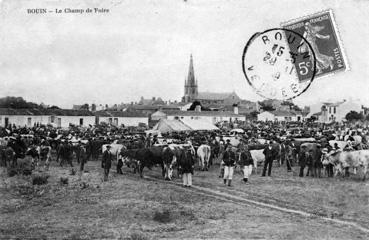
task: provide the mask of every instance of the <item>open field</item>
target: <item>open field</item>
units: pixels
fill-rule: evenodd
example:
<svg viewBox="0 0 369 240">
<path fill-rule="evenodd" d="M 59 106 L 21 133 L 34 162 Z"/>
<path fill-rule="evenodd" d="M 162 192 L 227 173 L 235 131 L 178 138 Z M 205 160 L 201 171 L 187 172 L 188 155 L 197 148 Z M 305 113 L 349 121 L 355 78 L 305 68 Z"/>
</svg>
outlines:
<svg viewBox="0 0 369 240">
<path fill-rule="evenodd" d="M 264 178 L 253 174 L 250 184 L 246 185 L 241 182 L 241 174 L 235 173 L 233 187 L 226 187 L 218 177 L 218 166 L 213 166 L 209 172 L 195 172 L 194 184 L 200 188 L 181 188 L 179 178 L 167 183 L 161 180 L 159 168 L 151 170 L 144 169 L 144 174 L 149 178 L 141 179 L 125 167 L 123 175 L 116 175 L 113 169 L 109 182 L 102 182 L 102 170 L 99 162 L 88 162 L 86 168 L 88 172 L 84 173 L 80 179 L 78 175 L 70 175 L 70 169 L 57 167 L 54 162 L 48 173 L 50 176 L 46 185 L 33 186 L 30 177 L 18 176 L 8 178 L 2 172 L 0 184 L 1 201 L 0 206 L 0 235 L 2 239 L 219 239 L 369 239 L 368 229 L 369 223 L 368 211 L 369 183 L 360 181 L 355 177 L 348 179 L 322 179 L 300 178 L 291 173 L 287 174 L 285 168 L 275 168 L 272 174 L 276 177 Z M 249 203 L 243 199 L 270 204 L 288 209 L 300 210 L 313 215 L 307 216 L 285 212 Z M 355 224 L 355 226 L 328 221 L 328 218 L 343 220 Z M 69 184 L 60 183 L 60 177 L 68 177 Z M 363 226 L 362 231 L 357 226 Z"/>
</svg>

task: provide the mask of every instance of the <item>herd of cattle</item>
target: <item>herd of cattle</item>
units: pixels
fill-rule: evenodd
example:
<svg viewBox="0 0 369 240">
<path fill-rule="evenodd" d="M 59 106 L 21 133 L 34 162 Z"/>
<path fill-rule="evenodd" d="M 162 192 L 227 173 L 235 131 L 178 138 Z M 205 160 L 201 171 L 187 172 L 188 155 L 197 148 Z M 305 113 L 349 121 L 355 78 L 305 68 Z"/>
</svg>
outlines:
<svg viewBox="0 0 369 240">
<path fill-rule="evenodd" d="M 144 168 L 151 168 L 158 165 L 162 167 L 162 174 L 164 178 L 170 180 L 173 174 L 173 169 L 180 167 L 182 162 L 188 161 L 187 157 L 189 156 L 198 160 L 198 165 L 201 170 L 208 170 L 211 165 L 216 162 L 220 163 L 224 149 L 224 140 L 217 137 L 206 143 L 194 144 L 189 141 L 182 143 L 171 143 L 167 142 L 150 146 L 144 146 L 144 144 L 132 145 L 128 145 L 122 142 L 116 140 L 112 142 L 100 141 L 101 142 L 75 139 L 71 143 L 71 151 L 79 158 L 80 150 L 85 153 L 85 158 L 97 160 L 99 155 L 106 150 L 107 145 L 111 145 L 110 152 L 115 155 L 117 167 L 121 167 L 120 162 L 131 168 L 142 177 Z M 340 173 L 342 174 L 350 168 L 354 169 L 354 174 L 358 168 L 363 168 L 363 178 L 365 179 L 369 163 L 369 152 L 362 143 L 360 136 L 356 136 L 355 141 L 344 141 L 328 140 L 324 141 L 311 138 L 280 139 L 279 141 L 273 141 L 272 145 L 276 152 L 275 160 L 282 164 L 286 160 L 293 164 L 297 163 L 299 155 L 308 150 L 312 155 L 314 161 L 321 161 L 324 167 L 330 165 L 334 166 L 336 175 Z M 255 171 L 266 160 L 263 151 L 269 141 L 262 139 L 258 139 L 255 141 L 245 141 L 237 136 L 230 139 L 226 142 L 232 146 L 232 150 L 238 153 L 244 149 L 243 146 L 247 145 L 253 159 Z M 31 156 L 33 162 L 40 159 L 42 163 L 51 161 L 52 146 L 43 145 L 35 147 L 29 146 L 26 153 Z M 11 161 L 16 163 L 20 161 L 19 157 L 13 157 L 16 155 L 11 147 L 1 144 L 0 155 L 2 162 Z M 58 145 L 56 149 L 58 153 Z"/>
<path fill-rule="evenodd" d="M 200 170 L 208 170 L 211 165 L 215 162 L 221 163 L 224 147 L 220 142 L 214 143 L 202 144 L 195 146 L 189 142 L 181 144 L 159 144 L 147 148 L 129 149 L 123 144 L 115 143 L 102 145 L 102 151 L 105 151 L 107 145 L 111 145 L 111 151 L 116 157 L 117 161 L 120 159 L 128 166 L 133 168 L 136 173 L 137 170 L 142 177 L 144 167 L 150 168 L 155 165 L 160 165 L 162 168 L 162 174 L 164 178 L 168 180 L 172 178 L 173 168 L 181 166 L 180 161 L 187 161 L 183 158 L 185 150 L 191 153 L 194 158 L 198 160 L 198 165 Z M 334 167 L 335 172 L 335 176 L 339 174 L 345 175 L 350 167 L 356 175 L 357 169 L 362 168 L 363 172 L 363 178 L 365 179 L 369 163 L 369 149 L 363 149 L 360 139 L 357 143 L 352 143 L 345 141 L 330 140 L 325 142 L 321 141 L 317 142 L 314 138 L 296 138 L 286 142 L 273 141 L 272 145 L 276 153 L 275 160 L 281 165 L 285 160 L 290 162 L 293 165 L 297 164 L 300 154 L 307 152 L 312 153 L 313 165 L 313 169 L 315 165 L 314 162 L 320 161 L 325 169 L 330 165 Z M 263 139 L 259 139 L 253 143 L 240 141 L 237 146 L 231 145 L 234 152 L 238 154 L 244 149 L 243 145 L 247 145 L 253 159 L 253 166 L 256 173 L 259 166 L 266 160 L 263 151 L 266 146 L 268 141 Z"/>
</svg>

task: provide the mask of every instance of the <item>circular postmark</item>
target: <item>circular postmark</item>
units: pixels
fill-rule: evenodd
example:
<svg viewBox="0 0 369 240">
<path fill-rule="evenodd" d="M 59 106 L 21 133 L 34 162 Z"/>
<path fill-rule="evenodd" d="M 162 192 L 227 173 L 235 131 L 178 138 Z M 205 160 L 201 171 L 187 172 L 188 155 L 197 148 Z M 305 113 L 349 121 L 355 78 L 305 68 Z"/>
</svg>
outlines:
<svg viewBox="0 0 369 240">
<path fill-rule="evenodd" d="M 301 35 L 291 30 L 280 28 L 276 28 L 267 30 L 261 33 L 257 33 L 252 36 L 245 46 L 242 58 L 243 71 L 248 82 L 256 92 L 256 93 L 265 98 L 272 99 L 286 100 L 294 98 L 298 96 L 308 89 L 316 74 L 316 60 L 314 51 L 309 42 Z"/>
</svg>

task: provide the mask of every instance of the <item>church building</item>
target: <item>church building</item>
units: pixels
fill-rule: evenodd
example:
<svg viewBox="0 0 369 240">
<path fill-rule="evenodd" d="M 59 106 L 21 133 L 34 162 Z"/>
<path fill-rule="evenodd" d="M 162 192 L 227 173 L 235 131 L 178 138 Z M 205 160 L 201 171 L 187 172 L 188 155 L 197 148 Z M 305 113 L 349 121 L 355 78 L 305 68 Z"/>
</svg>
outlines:
<svg viewBox="0 0 369 240">
<path fill-rule="evenodd" d="M 198 92 L 198 82 L 195 76 L 194 69 L 193 58 L 191 54 L 190 61 L 188 75 L 185 81 L 184 91 L 184 95 L 181 101 L 185 103 L 190 103 L 195 101 L 199 101 L 203 105 L 228 105 L 239 104 L 241 101 L 240 97 L 233 91 L 233 92 L 216 93 L 212 92 Z"/>
</svg>

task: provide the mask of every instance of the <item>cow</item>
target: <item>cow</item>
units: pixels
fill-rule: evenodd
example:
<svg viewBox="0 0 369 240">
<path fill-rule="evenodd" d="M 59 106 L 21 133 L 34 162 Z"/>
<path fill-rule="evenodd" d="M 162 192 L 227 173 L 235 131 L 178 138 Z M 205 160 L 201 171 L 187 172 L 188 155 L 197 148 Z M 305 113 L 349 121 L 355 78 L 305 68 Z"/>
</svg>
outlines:
<svg viewBox="0 0 369 240">
<path fill-rule="evenodd" d="M 49 146 L 43 145 L 39 147 L 39 157 L 42 163 L 43 161 L 44 163 L 44 167 L 47 171 L 48 169 L 50 164 L 51 158 L 51 146 Z"/>
<path fill-rule="evenodd" d="M 165 180 L 172 180 L 173 166 L 176 162 L 177 158 L 181 158 L 181 150 L 179 149 L 172 149 L 168 146 L 165 146 L 162 151 L 162 157 L 164 169 L 164 176 Z"/>
<path fill-rule="evenodd" d="M 265 155 L 263 153 L 264 149 L 261 149 L 257 150 L 250 150 L 250 154 L 251 154 L 253 160 L 253 164 L 256 172 L 257 174 L 257 167 L 258 165 L 263 163 L 264 161 L 265 163 Z"/>
<path fill-rule="evenodd" d="M 194 160 L 196 157 L 196 152 L 194 148 L 190 142 L 189 143 L 181 144 L 169 144 L 168 147 L 172 150 L 174 155 L 173 157 L 172 168 L 174 164 L 175 165 L 177 166 L 177 176 L 180 177 L 180 173 L 179 169 L 180 165 L 178 163 L 178 159 L 180 159 L 184 153 L 184 151 L 188 151 L 192 156 Z"/>
<path fill-rule="evenodd" d="M 344 151 L 330 152 L 332 153 L 327 154 L 328 161 L 333 163 L 335 167 L 335 177 L 338 173 L 342 174 L 344 169 L 346 170 L 346 174 L 344 175 L 348 175 L 348 171 L 349 167 L 354 169 L 354 174 L 356 174 L 356 172 L 359 167 L 363 167 L 363 180 L 367 179 L 366 178 L 366 174 L 368 169 L 369 161 L 369 150 L 358 150 L 356 151 L 352 151 L 348 152 Z"/>
<path fill-rule="evenodd" d="M 2 165 L 6 166 L 4 167 L 10 166 L 15 167 L 17 164 L 17 159 L 15 151 L 10 147 L 9 146 L 1 149 L 1 153 Z"/>
<path fill-rule="evenodd" d="M 162 176 L 167 179 L 165 180 L 170 180 L 170 177 L 168 173 L 169 172 L 169 168 L 165 169 L 164 167 L 164 163 L 163 156 L 164 155 L 169 158 L 170 160 L 170 153 L 167 152 L 168 150 L 165 151 L 165 155 L 164 152 L 164 146 L 153 146 L 148 148 L 134 149 L 127 149 L 122 152 L 122 156 L 125 157 L 132 159 L 135 159 L 137 164 L 137 168 L 136 168 L 139 173 L 141 178 L 143 177 L 143 169 L 146 167 L 150 169 L 150 171 L 152 167 L 156 165 L 160 165 L 162 169 Z"/>
<path fill-rule="evenodd" d="M 30 145 L 26 151 L 26 154 L 24 155 L 29 156 L 32 158 L 32 164 L 33 166 L 37 166 L 38 164 L 38 160 L 39 162 L 40 156 L 39 147 L 35 146 L 36 145 L 31 145 L 31 147 Z"/>
<path fill-rule="evenodd" d="M 199 165 L 201 170 L 204 171 L 208 171 L 209 166 L 209 162 L 211 153 L 211 149 L 209 145 L 203 144 L 199 146 L 197 150 L 197 156 L 199 160 Z"/>
<path fill-rule="evenodd" d="M 313 162 L 310 163 L 308 167 L 309 167 L 308 173 L 313 177 L 320 176 L 321 165 L 320 162 L 321 158 L 321 154 L 320 145 L 316 143 L 310 142 L 306 142 L 302 144 L 301 143 L 300 149 L 305 149 L 306 152 L 310 152 L 312 154 L 312 158 Z M 317 171 L 318 169 L 318 173 Z"/>
</svg>

